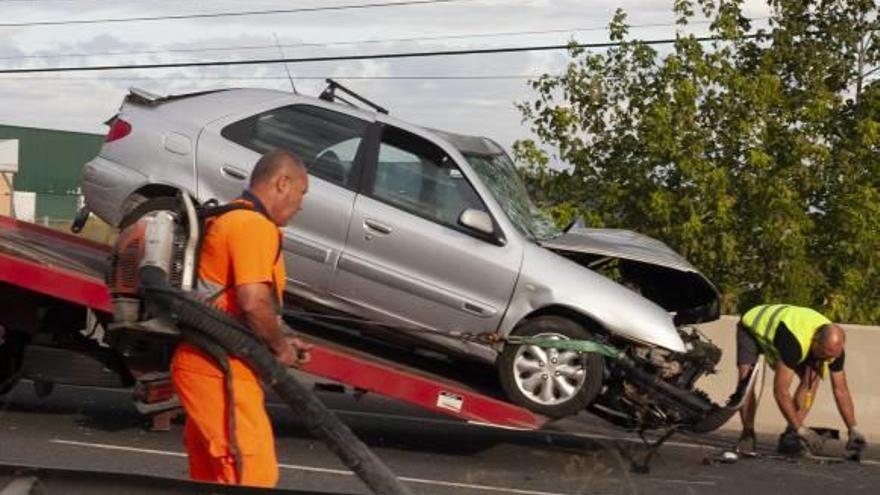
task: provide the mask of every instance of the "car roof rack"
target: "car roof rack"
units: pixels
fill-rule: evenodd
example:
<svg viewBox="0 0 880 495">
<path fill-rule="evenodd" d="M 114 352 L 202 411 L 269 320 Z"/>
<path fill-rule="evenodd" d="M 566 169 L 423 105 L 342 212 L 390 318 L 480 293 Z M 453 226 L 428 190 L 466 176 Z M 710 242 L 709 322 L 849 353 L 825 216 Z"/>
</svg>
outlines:
<svg viewBox="0 0 880 495">
<path fill-rule="evenodd" d="M 356 104 L 335 93 L 337 89 L 346 94 L 367 105 L 376 111 L 383 114 L 387 114 L 390 112 L 383 107 L 367 99 L 339 83 L 331 78 L 327 78 L 326 81 L 328 85 L 319 96 L 319 99 L 331 102 L 339 101 L 355 108 L 360 108 Z"/>
</svg>

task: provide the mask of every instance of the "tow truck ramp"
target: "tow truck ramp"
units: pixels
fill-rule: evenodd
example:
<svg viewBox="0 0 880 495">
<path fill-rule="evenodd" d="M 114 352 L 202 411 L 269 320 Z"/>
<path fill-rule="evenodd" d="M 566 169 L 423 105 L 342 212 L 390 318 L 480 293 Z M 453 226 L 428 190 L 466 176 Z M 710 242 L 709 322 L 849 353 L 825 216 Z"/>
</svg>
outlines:
<svg viewBox="0 0 880 495">
<path fill-rule="evenodd" d="M 463 377 L 447 372 L 427 360 L 420 364 L 404 351 L 402 359 L 393 359 L 394 349 L 356 341 L 336 325 L 302 319 L 289 322 L 313 347 L 310 360 L 300 371 L 348 386 L 360 392 L 374 393 L 468 422 L 514 429 L 538 429 L 547 423 L 548 419 L 504 400 L 495 391 L 476 387 Z M 33 305 L 48 305 L 65 309 L 58 314 L 79 314 L 83 321 L 90 310 L 99 320 L 112 314 L 111 298 L 103 278 L 111 247 L 45 227 L 0 216 L 0 298 L 4 307 L 17 308 L 22 311 L 37 310 Z M 165 400 L 162 396 L 170 393 L 170 387 L 154 373 L 134 374 L 132 380 L 139 399 L 146 402 Z M 70 333 L 78 333 L 82 325 L 75 319 L 69 322 Z M 141 412 L 150 413 L 151 407 L 140 403 Z"/>
</svg>

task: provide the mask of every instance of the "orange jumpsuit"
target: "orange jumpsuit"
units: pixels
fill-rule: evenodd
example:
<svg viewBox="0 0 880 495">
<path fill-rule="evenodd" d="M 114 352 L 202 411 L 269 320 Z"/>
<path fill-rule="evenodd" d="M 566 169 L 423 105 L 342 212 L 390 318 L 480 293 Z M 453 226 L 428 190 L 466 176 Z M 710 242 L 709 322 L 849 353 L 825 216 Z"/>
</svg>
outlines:
<svg viewBox="0 0 880 495">
<path fill-rule="evenodd" d="M 185 341 L 178 346 L 172 360 L 171 375 L 175 390 L 187 415 L 184 433 L 184 444 L 188 454 L 190 475 L 193 480 L 219 483 L 271 487 L 277 484 L 278 470 L 272 427 L 265 410 L 263 390 L 256 375 L 248 365 L 234 357 L 229 357 L 235 413 L 235 432 L 228 432 L 226 392 L 223 373 L 210 356 Z M 273 285 L 280 300 L 285 280 L 283 257 L 279 256 L 281 238 L 277 226 L 261 213 L 251 210 L 235 210 L 207 221 L 199 263 L 200 285 L 220 287 L 214 305 L 235 317 L 240 317 L 241 312 L 235 298 L 234 287 L 242 284 L 263 283 Z M 230 439 L 234 433 L 241 461 L 241 473 L 237 469 Z"/>
</svg>

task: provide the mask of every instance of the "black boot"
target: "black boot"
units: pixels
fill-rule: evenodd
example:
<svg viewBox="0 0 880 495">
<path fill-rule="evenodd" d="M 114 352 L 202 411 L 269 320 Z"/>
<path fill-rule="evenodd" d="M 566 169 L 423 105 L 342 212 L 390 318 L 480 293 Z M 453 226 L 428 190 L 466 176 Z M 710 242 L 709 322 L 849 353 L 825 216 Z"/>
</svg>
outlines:
<svg viewBox="0 0 880 495">
<path fill-rule="evenodd" d="M 788 428 L 780 435 L 777 450 L 780 454 L 791 456 L 802 456 L 805 452 L 805 447 L 795 429 Z"/>
</svg>

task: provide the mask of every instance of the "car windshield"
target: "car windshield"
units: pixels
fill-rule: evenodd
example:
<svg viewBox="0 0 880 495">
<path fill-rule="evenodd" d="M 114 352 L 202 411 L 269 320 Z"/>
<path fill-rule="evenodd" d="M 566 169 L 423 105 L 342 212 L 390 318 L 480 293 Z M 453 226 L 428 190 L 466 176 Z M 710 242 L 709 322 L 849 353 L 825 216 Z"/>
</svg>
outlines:
<svg viewBox="0 0 880 495">
<path fill-rule="evenodd" d="M 534 240 L 543 240 L 558 236 L 562 233 L 554 224 L 551 218 L 535 206 L 528 194 L 527 189 L 517 173 L 513 164 L 507 155 L 503 153 L 495 154 L 486 154 L 464 153 L 465 158 L 501 206 L 509 219 L 522 234 Z"/>
</svg>

